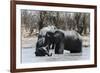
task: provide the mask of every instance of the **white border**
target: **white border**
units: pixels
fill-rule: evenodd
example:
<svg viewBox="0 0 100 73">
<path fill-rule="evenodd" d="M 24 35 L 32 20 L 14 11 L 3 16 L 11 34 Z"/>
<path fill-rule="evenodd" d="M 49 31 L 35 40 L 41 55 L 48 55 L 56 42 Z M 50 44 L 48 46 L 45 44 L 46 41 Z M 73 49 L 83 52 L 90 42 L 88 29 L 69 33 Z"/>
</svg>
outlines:
<svg viewBox="0 0 100 73">
<path fill-rule="evenodd" d="M 16 5 L 16 68 L 18 69 L 22 68 L 20 69 L 25 68 L 33 68 L 46 67 L 61 66 L 68 66 L 79 65 L 94 64 L 94 9 L 90 9 L 80 8 L 76 8 L 62 7 L 56 7 L 42 6 L 28 5 Z M 20 59 L 21 55 L 21 46 L 20 48 L 21 44 L 21 40 L 20 42 L 21 36 L 20 38 L 21 34 L 20 32 L 21 32 L 20 28 L 21 30 L 21 11 L 19 10 L 24 9 L 36 10 L 40 10 L 53 11 L 60 11 L 75 12 L 89 12 L 90 14 L 90 40 L 91 38 L 90 43 L 91 46 L 89 47 L 91 48 L 90 53 L 90 60 L 86 60 L 76 61 L 68 61 L 64 62 L 66 61 L 54 62 L 49 62 L 45 63 L 47 62 L 43 63 L 33 63 L 21 64 L 20 60 L 21 58 Z"/>
</svg>

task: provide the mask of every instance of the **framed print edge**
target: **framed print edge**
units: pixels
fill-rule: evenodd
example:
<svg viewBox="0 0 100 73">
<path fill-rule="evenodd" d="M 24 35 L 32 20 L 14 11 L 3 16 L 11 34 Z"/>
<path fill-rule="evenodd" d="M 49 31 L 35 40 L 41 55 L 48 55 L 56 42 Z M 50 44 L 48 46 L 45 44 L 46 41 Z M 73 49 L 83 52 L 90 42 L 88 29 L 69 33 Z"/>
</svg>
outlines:
<svg viewBox="0 0 100 73">
<path fill-rule="evenodd" d="M 94 27 L 95 31 L 94 36 L 94 43 L 95 41 L 94 46 L 94 58 L 95 56 L 94 60 L 94 64 L 97 68 L 97 6 L 95 6 L 94 11 L 95 9 L 94 14 L 95 14 L 94 17 Z"/>
<path fill-rule="evenodd" d="M 11 17 L 10 15 L 11 22 L 10 20 L 11 25 L 10 28 L 11 26 L 10 33 L 11 33 L 10 36 L 10 49 L 11 47 L 10 53 L 11 51 L 10 55 L 11 59 L 10 64 L 10 71 L 13 72 L 11 73 L 16 72 L 16 15 L 15 17 L 16 11 L 16 5 L 15 1 L 10 1 L 10 9 L 11 7 L 10 11 L 11 15 L 10 13 Z"/>
<path fill-rule="evenodd" d="M 67 69 L 71 69 L 84 68 L 97 67 L 97 6 L 89 5 L 83 5 L 71 4 L 67 4 L 53 3 L 40 2 L 26 1 L 11 1 L 11 9 L 10 14 L 11 12 L 10 16 L 11 14 L 11 28 L 10 33 L 11 31 L 10 42 L 11 40 L 10 45 L 10 49 L 11 47 L 10 53 L 11 51 L 10 55 L 11 59 L 10 64 L 10 70 L 12 73 L 17 72 L 23 72 L 34 71 L 38 71 L 53 70 Z M 59 66 L 47 67 L 33 68 L 29 68 L 17 69 L 16 66 L 17 66 L 16 63 L 16 48 L 17 50 L 16 45 L 16 5 L 19 4 L 26 5 L 30 5 L 45 6 L 51 6 L 60 7 L 64 7 L 79 8 L 83 8 L 94 9 L 94 64 L 81 65 L 69 66 Z"/>
</svg>

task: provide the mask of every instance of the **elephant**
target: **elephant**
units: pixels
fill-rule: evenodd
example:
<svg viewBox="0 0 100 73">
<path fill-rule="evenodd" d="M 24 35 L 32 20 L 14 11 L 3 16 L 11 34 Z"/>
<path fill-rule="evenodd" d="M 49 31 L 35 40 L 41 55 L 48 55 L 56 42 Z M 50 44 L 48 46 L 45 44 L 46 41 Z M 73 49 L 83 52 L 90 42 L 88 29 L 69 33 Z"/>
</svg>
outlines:
<svg viewBox="0 0 100 73">
<path fill-rule="evenodd" d="M 43 27 L 40 31 L 38 37 L 38 39 L 36 44 L 36 48 L 35 55 L 38 56 L 45 56 L 46 55 L 51 56 L 53 54 L 49 54 L 50 46 L 52 45 L 53 41 L 53 35 L 56 29 L 56 27 L 52 25 L 52 26 Z M 49 37 L 49 35 L 50 35 L 50 36 Z"/>
<path fill-rule="evenodd" d="M 36 45 L 36 50 L 35 55 L 38 56 L 46 56 L 44 55 L 52 56 L 52 52 L 50 55 L 49 51 L 50 49 L 54 49 L 54 53 L 57 54 L 63 54 L 64 52 L 64 50 L 69 50 L 71 54 L 72 53 L 81 53 L 82 51 L 82 40 L 81 35 L 77 32 L 73 30 L 68 30 L 64 31 L 66 30 L 57 29 L 53 29 L 53 31 L 50 30 L 52 29 L 49 29 L 47 30 L 48 27 L 44 27 L 44 28 L 40 30 L 40 32 L 38 36 L 38 39 Z M 45 32 L 46 33 L 43 32 L 44 30 Z"/>
<path fill-rule="evenodd" d="M 79 33 L 73 30 L 68 30 L 66 31 L 59 29 L 58 30 L 57 29 L 53 35 L 53 41 L 54 39 L 53 43 L 54 47 L 55 52 L 54 50 L 55 54 L 63 54 L 64 52 L 64 50 L 69 50 L 71 54 L 72 53 L 81 53 L 82 51 L 82 39 Z M 49 36 L 50 38 L 50 35 Z"/>
<path fill-rule="evenodd" d="M 55 26 L 51 25 L 52 26 L 48 25 L 50 26 L 44 27 L 40 30 L 38 37 L 38 41 L 40 38 L 45 38 L 45 44 L 49 46 L 47 48 L 49 52 L 49 49 L 51 49 L 51 45 L 53 49 L 53 39 L 54 41 L 53 35 L 55 31 L 57 28 Z"/>
<path fill-rule="evenodd" d="M 49 50 L 48 49 L 47 50 L 48 46 L 45 41 L 45 37 L 40 37 L 42 38 L 38 38 L 38 40 L 36 44 L 36 48 L 35 55 L 38 56 L 43 56 L 48 55 L 46 56 L 51 56 L 53 54 L 49 54 Z"/>
</svg>

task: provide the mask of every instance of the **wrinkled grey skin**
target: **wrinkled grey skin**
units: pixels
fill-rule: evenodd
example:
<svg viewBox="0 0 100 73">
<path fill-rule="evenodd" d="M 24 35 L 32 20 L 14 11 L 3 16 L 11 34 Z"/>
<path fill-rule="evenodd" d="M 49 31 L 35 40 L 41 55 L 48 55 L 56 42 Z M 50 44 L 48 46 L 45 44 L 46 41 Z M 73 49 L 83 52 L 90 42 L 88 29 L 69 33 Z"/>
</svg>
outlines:
<svg viewBox="0 0 100 73">
<path fill-rule="evenodd" d="M 48 55 L 46 56 L 51 56 L 53 54 L 49 54 L 48 46 L 45 41 L 45 37 L 40 37 L 42 38 L 39 38 L 36 44 L 36 48 L 35 55 L 38 56 L 43 56 Z"/>
<path fill-rule="evenodd" d="M 71 53 L 81 53 L 82 51 L 82 39 L 79 33 L 73 30 L 69 31 L 68 30 L 63 34 L 65 34 L 64 47 L 65 50 L 69 50 Z"/>
<path fill-rule="evenodd" d="M 69 30 L 65 31 L 59 29 L 55 31 L 54 34 L 50 35 L 49 33 L 48 37 L 49 35 L 49 41 L 51 36 L 52 39 L 50 39 L 54 41 L 48 43 L 51 43 L 54 47 L 53 48 L 55 51 L 54 50 L 55 54 L 63 54 L 64 52 L 64 50 L 69 50 L 71 54 L 72 53 L 81 53 L 82 51 L 82 39 L 79 33 L 73 30 L 67 31 Z"/>
<path fill-rule="evenodd" d="M 63 31 L 65 30 L 61 30 L 59 29 L 53 30 L 53 33 L 52 31 L 48 29 L 47 31 L 46 28 L 47 30 L 46 26 L 44 30 L 44 28 L 40 30 L 43 30 L 39 32 L 45 31 L 47 33 L 43 34 L 39 34 L 37 42 L 36 47 L 35 55 L 38 56 L 43 56 L 48 55 L 46 56 L 51 56 L 53 55 L 49 53 L 50 48 L 51 49 L 54 49 L 55 54 L 63 54 L 64 52 L 64 50 L 69 50 L 71 54 L 72 53 L 81 53 L 82 51 L 82 39 L 79 33 L 73 30 L 68 31 L 70 30 Z"/>
</svg>

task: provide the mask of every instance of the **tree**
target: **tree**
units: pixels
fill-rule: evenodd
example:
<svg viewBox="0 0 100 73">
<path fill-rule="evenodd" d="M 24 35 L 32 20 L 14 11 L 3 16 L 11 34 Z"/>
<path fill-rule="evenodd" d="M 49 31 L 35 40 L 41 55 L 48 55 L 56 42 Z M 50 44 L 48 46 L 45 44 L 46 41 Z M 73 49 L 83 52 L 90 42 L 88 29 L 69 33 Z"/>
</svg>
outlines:
<svg viewBox="0 0 100 73">
<path fill-rule="evenodd" d="M 87 29 L 91 29 L 89 28 L 90 26 L 89 27 L 90 21 L 90 15 L 89 13 L 75 12 L 66 12 L 60 11 L 62 12 L 58 11 L 41 11 L 27 10 L 21 10 L 21 23 L 23 27 L 24 25 L 25 30 L 28 31 L 29 31 L 29 35 L 30 37 L 33 32 L 35 28 L 36 29 L 38 30 L 38 31 L 44 27 L 48 26 L 49 25 L 53 25 L 57 27 L 58 29 L 67 30 L 65 29 L 74 30 L 80 33 L 81 34 L 83 34 L 84 31 L 84 34 L 87 34 Z"/>
</svg>

